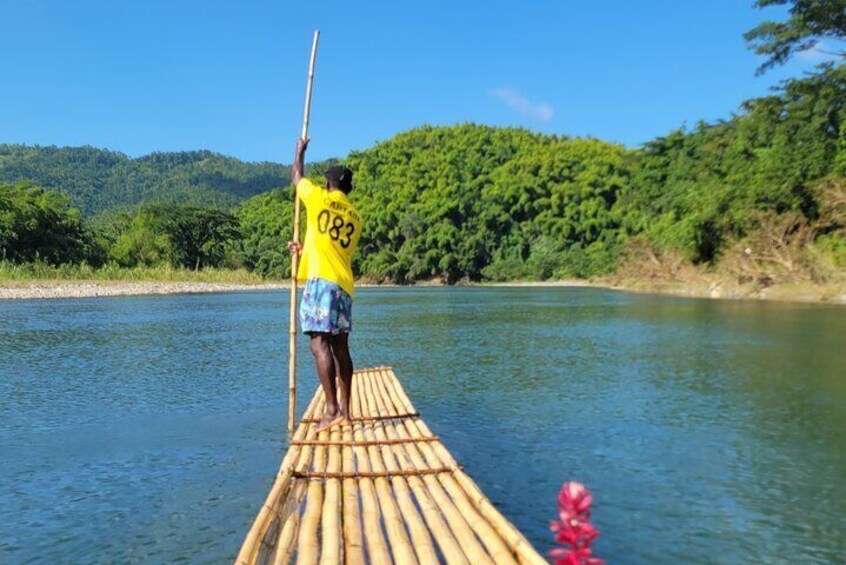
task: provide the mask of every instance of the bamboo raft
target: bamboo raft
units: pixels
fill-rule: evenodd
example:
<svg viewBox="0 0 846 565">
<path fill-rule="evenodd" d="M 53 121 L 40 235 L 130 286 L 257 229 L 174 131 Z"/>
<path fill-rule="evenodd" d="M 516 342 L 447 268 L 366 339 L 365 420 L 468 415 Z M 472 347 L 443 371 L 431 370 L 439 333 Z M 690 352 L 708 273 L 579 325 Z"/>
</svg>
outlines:
<svg viewBox="0 0 846 565">
<path fill-rule="evenodd" d="M 351 563 L 424 563 L 473 564 L 546 563 L 523 535 L 497 511 L 415 410 L 390 367 L 355 371 L 351 404 L 352 422 L 319 433 L 315 432 L 326 401 L 319 386 L 295 432 L 272 488 L 245 540 L 235 563 Z"/>
</svg>

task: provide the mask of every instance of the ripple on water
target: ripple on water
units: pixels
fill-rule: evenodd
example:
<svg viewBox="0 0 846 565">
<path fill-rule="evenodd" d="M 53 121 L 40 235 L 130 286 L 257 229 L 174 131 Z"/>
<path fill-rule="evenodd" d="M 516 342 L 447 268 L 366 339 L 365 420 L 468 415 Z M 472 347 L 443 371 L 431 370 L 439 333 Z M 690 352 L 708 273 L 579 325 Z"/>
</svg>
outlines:
<svg viewBox="0 0 846 565">
<path fill-rule="evenodd" d="M 590 486 L 596 497 L 595 522 L 602 532 L 596 549 L 612 563 L 675 562 L 832 562 L 846 554 L 846 381 L 843 374 L 846 326 L 842 308 L 693 300 L 632 295 L 591 289 L 405 289 L 362 289 L 357 296 L 353 349 L 358 366 L 392 364 L 417 408 L 498 507 L 544 552 L 551 547 L 547 526 L 561 481 L 577 478 Z M 275 292 L 4 302 L 0 326 L 0 442 L 4 453 L 0 484 L 0 562 L 230 562 L 268 490 L 284 450 L 287 379 L 287 295 Z M 316 384 L 307 358 L 300 366 L 301 408 Z"/>
</svg>

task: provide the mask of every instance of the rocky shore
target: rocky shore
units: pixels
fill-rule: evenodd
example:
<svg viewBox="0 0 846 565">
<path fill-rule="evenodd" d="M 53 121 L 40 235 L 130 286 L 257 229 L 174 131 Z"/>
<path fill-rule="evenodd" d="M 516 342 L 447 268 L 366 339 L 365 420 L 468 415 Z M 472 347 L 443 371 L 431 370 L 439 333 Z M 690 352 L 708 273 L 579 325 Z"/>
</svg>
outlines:
<svg viewBox="0 0 846 565">
<path fill-rule="evenodd" d="M 669 295 L 693 298 L 704 298 L 726 300 L 747 300 L 837 304 L 846 304 L 846 284 L 829 284 L 825 285 L 806 283 L 776 285 L 768 288 L 760 288 L 750 285 L 745 286 L 715 281 L 671 282 L 659 282 L 646 280 L 600 278 L 593 280 L 568 280 L 529 282 L 482 283 L 480 286 L 509 287 L 586 287 L 601 288 L 636 293 Z"/>
<path fill-rule="evenodd" d="M 766 300 L 793 302 L 811 302 L 837 304 L 846 304 L 846 287 L 842 285 L 814 285 L 810 284 L 780 285 L 765 289 L 713 283 L 660 283 L 631 280 L 560 280 L 558 281 L 495 283 L 477 283 L 469 286 L 534 287 L 596 287 L 631 292 L 660 294 L 717 299 Z M 207 293 L 258 290 L 277 290 L 290 288 L 288 282 L 248 283 L 217 283 L 205 282 L 92 280 L 0 280 L 0 300 L 15 299 L 79 298 L 92 297 Z M 371 287 L 396 286 L 369 283 L 357 283 L 358 288 Z M 429 280 L 417 286 L 447 286 Z"/>
<path fill-rule="evenodd" d="M 0 300 L 7 299 L 83 298 L 88 297 L 206 293 L 233 291 L 286 289 L 290 286 L 285 283 L 252 284 L 230 283 L 127 281 L 0 281 Z"/>
<path fill-rule="evenodd" d="M 836 283 L 824 284 L 802 283 L 785 283 L 763 288 L 752 285 L 741 285 L 713 280 L 708 280 L 693 282 L 661 282 L 641 280 L 615 280 L 604 283 L 603 287 L 632 292 L 681 296 L 695 298 L 704 298 L 722 300 L 745 300 L 836 304 L 846 304 L 846 285 Z"/>
</svg>

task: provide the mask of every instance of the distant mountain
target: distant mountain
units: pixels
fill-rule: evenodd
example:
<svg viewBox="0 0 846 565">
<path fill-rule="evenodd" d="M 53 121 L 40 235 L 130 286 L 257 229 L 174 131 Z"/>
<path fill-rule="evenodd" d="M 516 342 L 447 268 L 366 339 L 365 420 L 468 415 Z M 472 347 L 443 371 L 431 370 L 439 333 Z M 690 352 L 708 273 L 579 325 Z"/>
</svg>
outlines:
<svg viewBox="0 0 846 565">
<path fill-rule="evenodd" d="M 127 207 L 143 202 L 157 202 L 187 204 L 198 204 L 226 209 L 254 195 L 288 185 L 290 181 L 290 167 L 270 162 L 250 163 L 208 151 L 157 153 L 134 159 L 122 153 L 90 147 L 48 147 L 0 144 L 0 183 L 27 180 L 45 188 L 61 190 L 69 196 L 73 205 L 89 216 L 108 209 Z"/>
</svg>

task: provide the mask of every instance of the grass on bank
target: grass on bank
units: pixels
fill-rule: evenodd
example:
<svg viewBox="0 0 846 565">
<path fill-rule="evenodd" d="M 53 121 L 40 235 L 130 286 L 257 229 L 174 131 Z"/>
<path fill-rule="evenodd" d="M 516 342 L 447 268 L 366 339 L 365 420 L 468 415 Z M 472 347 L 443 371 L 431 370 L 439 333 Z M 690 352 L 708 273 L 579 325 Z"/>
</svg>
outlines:
<svg viewBox="0 0 846 565">
<path fill-rule="evenodd" d="M 127 281 L 225 283 L 258 284 L 273 282 L 282 282 L 267 279 L 255 273 L 242 269 L 208 268 L 196 271 L 182 268 L 174 268 L 170 266 L 125 268 L 111 263 L 96 269 L 86 264 L 66 264 L 54 266 L 41 262 L 22 264 L 0 261 L 0 281 Z"/>
</svg>

